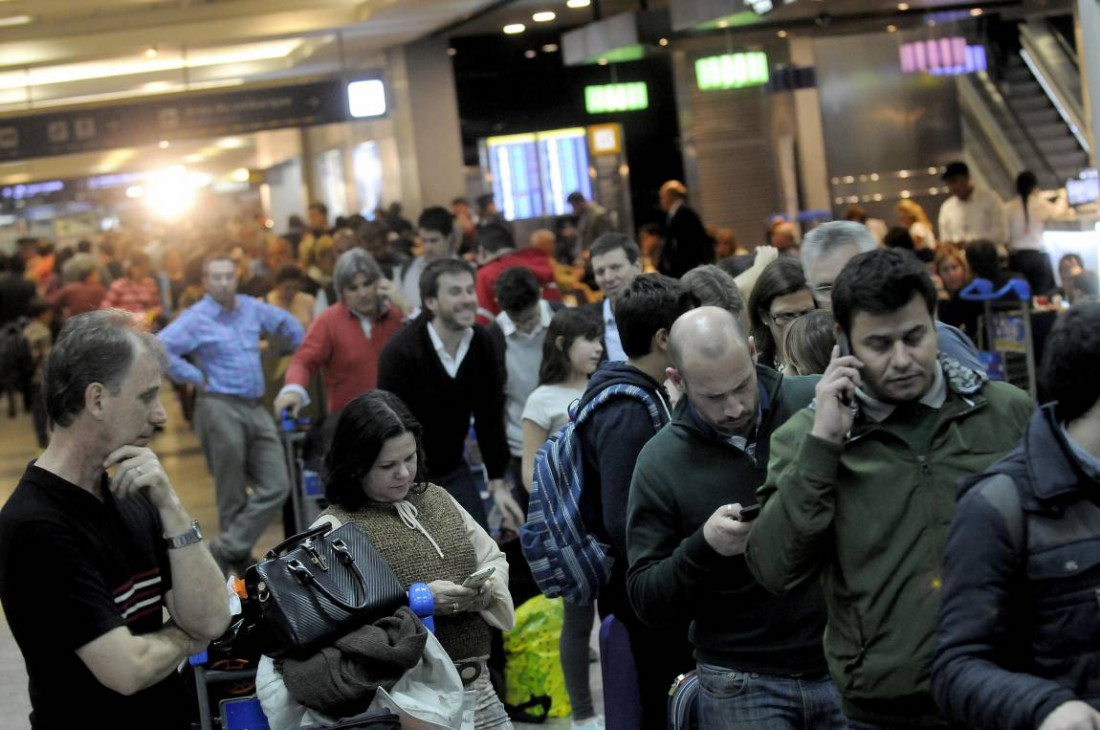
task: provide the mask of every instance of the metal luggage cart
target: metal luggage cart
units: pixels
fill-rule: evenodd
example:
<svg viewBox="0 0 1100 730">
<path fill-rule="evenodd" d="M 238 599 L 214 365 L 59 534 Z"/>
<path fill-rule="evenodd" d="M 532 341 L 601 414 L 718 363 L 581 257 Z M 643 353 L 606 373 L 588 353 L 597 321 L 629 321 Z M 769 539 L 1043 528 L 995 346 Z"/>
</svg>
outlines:
<svg viewBox="0 0 1100 730">
<path fill-rule="evenodd" d="M 984 312 L 978 334 L 978 347 L 982 354 L 983 363 L 991 379 L 1007 382 L 1027 391 L 1034 399 L 1038 397 L 1035 350 L 1032 327 L 1030 289 L 1024 279 L 1014 279 L 999 290 L 993 292 L 992 285 L 988 280 L 978 279 L 966 287 L 959 295 L 964 299 L 983 302 Z"/>
<path fill-rule="evenodd" d="M 308 419 L 292 419 L 284 415 L 280 420 L 280 437 L 283 447 L 285 460 L 291 485 L 290 498 L 284 506 L 283 518 L 285 536 L 289 537 L 305 530 L 319 515 L 324 497 L 319 474 L 315 471 L 305 468 L 303 452 L 310 424 Z"/>
</svg>

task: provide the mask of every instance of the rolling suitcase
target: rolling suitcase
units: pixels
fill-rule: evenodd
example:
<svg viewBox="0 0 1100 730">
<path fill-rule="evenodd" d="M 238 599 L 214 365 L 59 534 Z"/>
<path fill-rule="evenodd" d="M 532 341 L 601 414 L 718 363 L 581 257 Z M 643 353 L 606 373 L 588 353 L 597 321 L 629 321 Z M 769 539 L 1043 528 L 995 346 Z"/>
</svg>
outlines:
<svg viewBox="0 0 1100 730">
<path fill-rule="evenodd" d="M 669 691 L 668 712 L 668 730 L 695 730 L 699 727 L 698 720 L 698 702 L 699 682 L 696 670 L 678 676 Z"/>
</svg>

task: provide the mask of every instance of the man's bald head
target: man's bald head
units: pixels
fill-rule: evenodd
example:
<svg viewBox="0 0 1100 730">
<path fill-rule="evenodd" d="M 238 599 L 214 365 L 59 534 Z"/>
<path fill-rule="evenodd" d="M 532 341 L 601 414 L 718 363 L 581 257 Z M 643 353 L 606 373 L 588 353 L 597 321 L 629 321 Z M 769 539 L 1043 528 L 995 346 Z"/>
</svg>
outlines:
<svg viewBox="0 0 1100 730">
<path fill-rule="evenodd" d="M 699 307 L 676 319 L 670 334 L 670 352 L 673 366 L 666 371 L 673 383 L 685 393 L 697 416 L 727 436 L 750 437 L 755 427 L 759 398 L 753 350 L 736 317 L 726 310 L 715 307 Z"/>
<path fill-rule="evenodd" d="M 703 306 L 689 311 L 677 319 L 670 332 L 670 355 L 674 367 L 683 374 L 686 365 L 697 359 L 715 360 L 725 357 L 736 348 L 742 348 L 748 353 L 749 345 L 747 339 L 737 319 L 728 311 L 719 307 Z"/>
</svg>

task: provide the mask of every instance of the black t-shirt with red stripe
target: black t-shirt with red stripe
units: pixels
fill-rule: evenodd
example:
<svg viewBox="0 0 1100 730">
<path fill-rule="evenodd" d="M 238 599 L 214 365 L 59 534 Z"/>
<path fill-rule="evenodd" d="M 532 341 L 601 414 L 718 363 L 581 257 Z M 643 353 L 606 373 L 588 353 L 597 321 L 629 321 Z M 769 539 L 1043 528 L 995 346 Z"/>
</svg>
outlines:
<svg viewBox="0 0 1100 730">
<path fill-rule="evenodd" d="M 158 631 L 163 625 L 164 596 L 171 587 L 171 574 L 158 513 L 144 496 L 116 501 L 109 493 L 104 475 L 103 500 L 31 463 L 0 513 L 0 601 L 28 668 L 33 728 L 69 728 L 99 725 L 114 728 L 184 728 L 190 712 L 181 681 L 176 673 L 154 686 L 126 697 L 103 686 L 77 656 L 76 650 L 108 632 L 126 625 L 135 636 Z"/>
</svg>

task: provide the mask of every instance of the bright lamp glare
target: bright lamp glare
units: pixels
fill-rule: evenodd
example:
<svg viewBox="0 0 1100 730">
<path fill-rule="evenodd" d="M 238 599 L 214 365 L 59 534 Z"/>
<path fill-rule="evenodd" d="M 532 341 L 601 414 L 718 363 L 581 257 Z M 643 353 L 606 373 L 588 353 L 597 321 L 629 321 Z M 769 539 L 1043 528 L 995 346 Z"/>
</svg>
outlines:
<svg viewBox="0 0 1100 730">
<path fill-rule="evenodd" d="M 146 179 L 144 201 L 146 206 L 152 214 L 159 218 L 170 221 L 177 220 L 190 210 L 194 202 L 195 192 L 192 180 L 188 177 L 186 169 L 182 166 L 174 166 L 148 174 Z"/>
<path fill-rule="evenodd" d="M 349 104 L 349 110 L 352 117 L 357 118 L 376 117 L 383 116 L 387 110 L 384 85 L 380 79 L 370 79 L 348 83 L 347 89 Z"/>
</svg>

